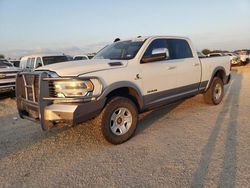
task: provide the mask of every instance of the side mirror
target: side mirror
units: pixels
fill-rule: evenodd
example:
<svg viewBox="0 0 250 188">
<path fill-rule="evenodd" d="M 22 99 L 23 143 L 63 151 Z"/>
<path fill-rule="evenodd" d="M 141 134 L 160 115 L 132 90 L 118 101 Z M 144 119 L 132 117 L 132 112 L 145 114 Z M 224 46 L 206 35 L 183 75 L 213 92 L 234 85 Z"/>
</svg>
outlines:
<svg viewBox="0 0 250 188">
<path fill-rule="evenodd" d="M 156 48 L 158 49 L 154 49 L 152 52 L 152 55 L 148 57 L 143 57 L 141 61 L 141 63 L 147 63 L 152 62 L 165 60 L 169 58 L 169 50 L 166 48 Z"/>
</svg>

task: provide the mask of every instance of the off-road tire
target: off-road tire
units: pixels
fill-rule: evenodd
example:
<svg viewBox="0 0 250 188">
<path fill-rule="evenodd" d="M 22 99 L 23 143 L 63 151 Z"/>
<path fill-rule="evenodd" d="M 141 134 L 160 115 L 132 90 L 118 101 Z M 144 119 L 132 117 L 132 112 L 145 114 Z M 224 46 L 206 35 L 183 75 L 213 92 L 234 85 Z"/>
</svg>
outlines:
<svg viewBox="0 0 250 188">
<path fill-rule="evenodd" d="M 203 94 L 205 102 L 212 105 L 216 105 L 220 104 L 223 98 L 224 94 L 224 85 L 222 79 L 218 77 L 214 77 L 210 86 L 208 90 Z M 219 98 L 216 98 L 216 85 L 219 84 L 221 88 L 221 94 Z"/>
<path fill-rule="evenodd" d="M 126 141 L 132 137 L 135 131 L 137 126 L 138 116 L 138 112 L 137 108 L 133 102 L 129 99 L 124 97 L 112 97 L 106 105 L 100 114 L 94 119 L 94 123 L 98 125 L 99 127 L 101 132 L 105 139 L 110 143 L 115 145 L 120 144 Z M 112 114 L 119 108 L 125 108 L 129 110 L 132 116 L 132 123 L 130 127 L 126 133 L 122 135 L 117 135 L 112 132 L 110 125 L 111 118 Z"/>
</svg>

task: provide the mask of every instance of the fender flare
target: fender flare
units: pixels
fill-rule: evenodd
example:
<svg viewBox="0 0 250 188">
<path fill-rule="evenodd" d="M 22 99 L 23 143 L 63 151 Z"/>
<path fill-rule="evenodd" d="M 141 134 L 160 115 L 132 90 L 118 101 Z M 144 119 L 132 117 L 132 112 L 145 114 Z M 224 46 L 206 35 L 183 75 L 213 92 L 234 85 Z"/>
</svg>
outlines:
<svg viewBox="0 0 250 188">
<path fill-rule="evenodd" d="M 225 85 L 226 79 L 226 71 L 224 67 L 220 66 L 219 66 L 217 67 L 213 70 L 212 75 L 210 79 L 207 87 L 206 90 L 211 86 L 213 78 L 214 78 L 216 73 L 219 71 L 223 71 L 224 75 L 223 76 L 223 80 L 222 80 Z"/>
<path fill-rule="evenodd" d="M 112 84 L 107 86 L 103 91 L 103 92 L 99 98 L 102 99 L 102 98 L 106 98 L 109 94 L 117 89 L 124 88 L 129 88 L 133 89 L 136 93 L 137 97 L 136 98 L 138 103 L 140 107 L 140 109 L 143 109 L 144 104 L 143 101 L 143 97 L 142 93 L 138 87 L 139 86 L 137 86 L 133 83 L 129 81 L 120 81 L 118 82 L 112 83 Z"/>
</svg>

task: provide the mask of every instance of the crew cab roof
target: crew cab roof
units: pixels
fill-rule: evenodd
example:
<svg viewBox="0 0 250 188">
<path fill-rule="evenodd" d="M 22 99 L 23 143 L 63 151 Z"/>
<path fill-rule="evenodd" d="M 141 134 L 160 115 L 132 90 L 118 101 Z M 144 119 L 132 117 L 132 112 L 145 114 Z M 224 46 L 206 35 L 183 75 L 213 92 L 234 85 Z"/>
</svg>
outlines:
<svg viewBox="0 0 250 188">
<path fill-rule="evenodd" d="M 142 41 L 149 39 L 164 38 L 169 38 L 180 39 L 189 40 L 189 38 L 187 37 L 178 36 L 174 36 L 168 35 L 170 36 L 164 35 L 152 35 L 150 36 L 140 36 L 133 38 L 121 39 L 121 41 L 126 40 Z"/>
</svg>

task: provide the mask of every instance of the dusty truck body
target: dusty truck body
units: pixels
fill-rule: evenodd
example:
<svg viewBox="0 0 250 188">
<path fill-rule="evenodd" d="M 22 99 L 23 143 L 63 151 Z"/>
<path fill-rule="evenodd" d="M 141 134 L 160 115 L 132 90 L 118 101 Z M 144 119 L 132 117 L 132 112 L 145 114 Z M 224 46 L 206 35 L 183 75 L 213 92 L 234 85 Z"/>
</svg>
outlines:
<svg viewBox="0 0 250 188">
<path fill-rule="evenodd" d="M 220 103 L 223 97 L 224 89 L 224 85 L 228 83 L 230 79 L 230 61 L 228 56 L 221 57 L 207 58 L 199 59 L 196 52 L 189 39 L 184 37 L 158 36 L 153 36 L 149 37 L 142 37 L 116 42 L 104 48 L 91 60 L 59 63 L 52 65 L 42 67 L 31 73 L 20 73 L 17 78 L 17 105 L 19 113 L 21 117 L 40 122 L 43 130 L 47 130 L 54 126 L 66 121 L 69 125 L 74 125 L 95 117 L 100 124 L 100 129 L 104 137 L 110 142 L 114 144 L 119 144 L 129 139 L 133 134 L 137 125 L 137 117 L 138 113 L 160 106 L 168 104 L 194 96 L 198 94 L 204 94 L 204 98 L 207 103 L 216 105 Z"/>
</svg>

